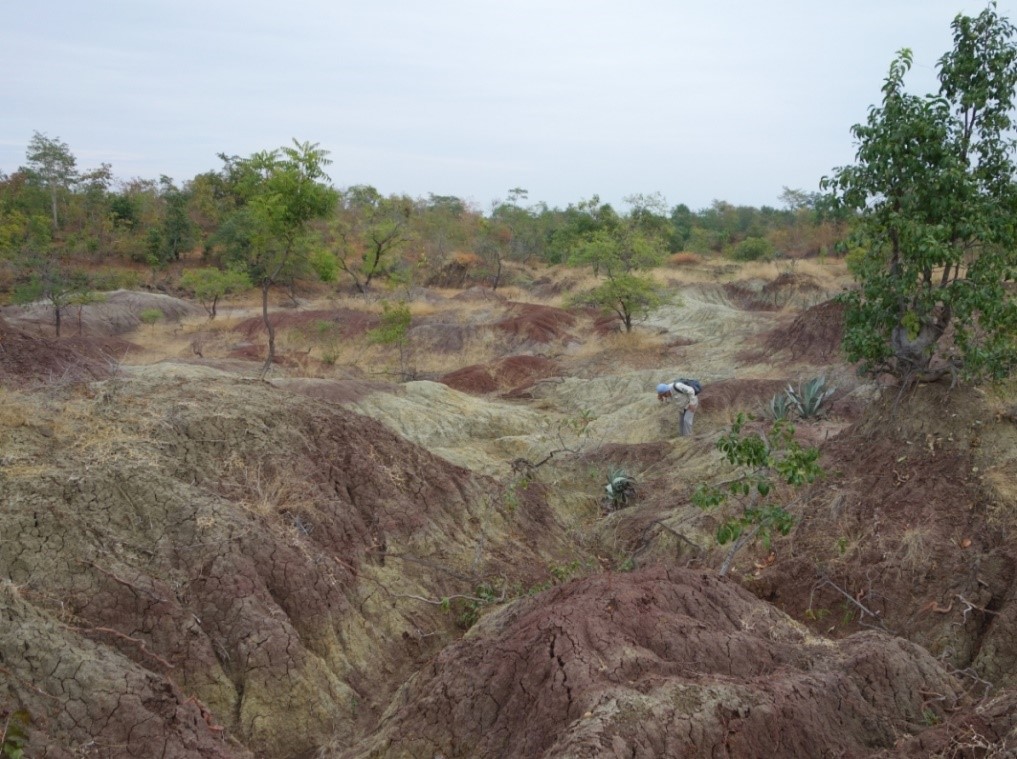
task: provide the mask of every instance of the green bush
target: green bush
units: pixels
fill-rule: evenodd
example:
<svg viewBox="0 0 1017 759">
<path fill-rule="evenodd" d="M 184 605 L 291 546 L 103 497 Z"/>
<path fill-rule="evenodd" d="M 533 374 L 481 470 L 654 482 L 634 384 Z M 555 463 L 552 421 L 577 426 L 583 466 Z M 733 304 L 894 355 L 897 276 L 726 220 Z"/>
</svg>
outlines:
<svg viewBox="0 0 1017 759">
<path fill-rule="evenodd" d="M 139 318 L 143 324 L 154 326 L 159 321 L 164 318 L 164 314 L 162 310 L 158 308 L 148 308 L 140 311 Z"/>
<path fill-rule="evenodd" d="M 758 237 L 749 237 L 736 245 L 731 252 L 731 257 L 736 260 L 745 261 L 770 260 L 774 258 L 775 252 L 773 245 L 768 240 Z"/>
</svg>

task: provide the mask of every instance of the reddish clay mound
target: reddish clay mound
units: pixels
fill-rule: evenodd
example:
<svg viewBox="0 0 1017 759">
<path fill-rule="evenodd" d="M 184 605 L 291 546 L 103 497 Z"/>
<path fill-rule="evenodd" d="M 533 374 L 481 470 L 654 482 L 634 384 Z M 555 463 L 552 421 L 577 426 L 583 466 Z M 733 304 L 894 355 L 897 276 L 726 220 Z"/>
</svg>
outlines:
<svg viewBox="0 0 1017 759">
<path fill-rule="evenodd" d="M 944 709 L 925 694 L 942 694 L 947 707 L 964 700 L 960 685 L 918 646 L 870 631 L 833 644 L 808 637 L 800 627 L 735 584 L 710 573 L 659 568 L 627 574 L 605 574 L 567 584 L 515 604 L 482 620 L 469 636 L 444 650 L 411 681 L 374 735 L 348 751 L 344 756 L 545 757 L 746 757 L 863 756 L 893 746 L 899 735 L 917 733 Z"/>
<path fill-rule="evenodd" d="M 379 317 L 373 313 L 357 311 L 352 309 L 343 308 L 332 310 L 287 311 L 271 311 L 268 318 L 276 329 L 313 330 L 320 324 L 333 326 L 342 337 L 349 338 L 356 337 L 378 326 L 380 322 Z M 266 331 L 262 316 L 245 319 L 235 326 L 235 330 L 251 338 Z"/>
<path fill-rule="evenodd" d="M 602 445 L 585 452 L 580 457 L 581 462 L 614 466 L 623 466 L 632 470 L 649 467 L 662 461 L 671 451 L 671 444 L 665 440 L 659 442 L 632 444 L 618 444 L 614 443 Z"/>
<path fill-rule="evenodd" d="M 1017 755 L 1017 694 L 1009 692 L 971 708 L 961 710 L 943 723 L 916 736 L 902 739 L 890 750 L 882 752 L 871 759 L 926 759 L 930 757 L 940 757 L 954 759 L 973 759 L 977 758 L 1008 759 Z"/>
<path fill-rule="evenodd" d="M 60 435 L 43 436 L 26 427 L 18 436 L 21 457 L 34 445 L 40 466 L 5 466 L 0 484 L 0 670 L 0 712 L 9 705 L 29 711 L 31 756 L 246 756 L 238 740 L 261 758 L 311 756 L 331 740 L 349 746 L 360 724 L 378 718 L 395 689 L 456 633 L 455 620 L 436 599 L 472 593 L 482 579 L 527 587 L 546 578 L 547 567 L 570 556 L 540 487 L 525 488 L 509 512 L 501 506 L 499 483 L 472 474 L 407 443 L 379 423 L 325 402 L 295 396 L 261 382 L 236 379 L 192 382 L 126 379 L 102 408 L 102 434 L 81 430 L 89 446 Z"/>
<path fill-rule="evenodd" d="M 554 361 L 545 357 L 528 355 L 518 355 L 504 358 L 497 362 L 494 373 L 502 387 L 507 387 L 516 390 L 532 385 L 537 380 L 559 375 L 561 370 L 559 365 Z"/>
<path fill-rule="evenodd" d="M 599 335 L 605 335 L 621 331 L 623 328 L 623 323 L 621 319 L 617 314 L 598 311 L 594 315 L 593 327 L 595 332 Z"/>
<path fill-rule="evenodd" d="M 137 348 L 126 340 L 110 337 L 79 337 L 52 339 L 32 337 L 18 330 L 5 329 L 0 326 L 0 384 L 15 386 L 38 380 L 61 380 L 88 381 L 108 377 L 115 366 L 129 352 Z"/>
<path fill-rule="evenodd" d="M 1017 684 L 1017 614 L 1014 551 L 995 515 L 1012 513 L 1012 503 L 994 503 L 995 496 L 985 487 L 976 455 L 981 438 L 990 436 L 995 425 L 1012 440 L 1013 430 L 991 419 L 991 411 L 978 407 L 977 396 L 927 386 L 895 409 L 892 397 L 874 410 L 867 422 L 852 427 L 824 445 L 821 463 L 827 473 L 809 497 L 810 508 L 788 540 L 776 542 L 774 560 L 751 585 L 759 595 L 826 634 L 846 634 L 864 627 L 883 627 L 920 644 L 959 669 L 975 664 L 980 676 L 994 683 Z"/>
<path fill-rule="evenodd" d="M 452 388 L 461 392 L 478 395 L 494 392 L 499 389 L 498 383 L 492 375 L 489 369 L 483 365 L 471 365 L 441 376 L 438 381 L 443 383 Z"/>
<path fill-rule="evenodd" d="M 799 360 L 822 364 L 831 362 L 840 358 L 840 347 L 843 335 L 844 305 L 834 300 L 830 300 L 807 309 L 797 316 L 789 326 L 776 329 L 765 338 L 765 349 L 768 354 L 781 353 L 790 356 L 792 360 Z"/>
<path fill-rule="evenodd" d="M 516 396 L 532 386 L 538 380 L 559 375 L 561 370 L 557 363 L 544 357 L 527 355 L 505 357 L 489 366 L 481 365 L 474 365 L 463 368 L 442 376 L 439 381 L 459 391 L 479 395 L 507 389 L 507 395 Z"/>
<path fill-rule="evenodd" d="M 774 395 L 786 388 L 787 382 L 783 380 L 767 380 L 746 379 L 742 380 L 723 380 L 705 385 L 700 398 L 700 410 L 714 412 L 728 410 L 745 411 L 751 413 L 759 413 L 767 405 Z"/>
<path fill-rule="evenodd" d="M 576 317 L 567 311 L 547 306 L 515 302 L 511 302 L 509 310 L 511 316 L 494 324 L 495 327 L 520 340 L 541 343 L 546 343 L 565 338 L 569 336 L 568 330 L 576 324 Z"/>
</svg>

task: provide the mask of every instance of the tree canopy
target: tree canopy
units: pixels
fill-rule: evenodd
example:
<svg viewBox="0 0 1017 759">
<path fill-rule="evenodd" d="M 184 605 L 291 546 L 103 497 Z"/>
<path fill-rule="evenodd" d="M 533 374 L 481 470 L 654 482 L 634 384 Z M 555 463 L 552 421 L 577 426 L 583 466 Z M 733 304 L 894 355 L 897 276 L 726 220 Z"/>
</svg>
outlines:
<svg viewBox="0 0 1017 759">
<path fill-rule="evenodd" d="M 860 287 L 845 297 L 847 305 L 845 345 L 849 357 L 872 371 L 886 371 L 906 380 L 932 379 L 957 369 L 972 377 L 1006 375 L 1017 360 L 1017 311 L 1012 288 L 1017 269 L 1017 187 L 1015 183 L 1013 115 L 1017 60 L 1013 25 L 997 13 L 994 3 L 976 17 L 958 15 L 952 24 L 954 47 L 938 61 L 939 93 L 919 96 L 907 93 L 903 82 L 913 63 L 912 51 L 903 49 L 891 64 L 884 86 L 882 104 L 871 109 L 866 123 L 852 127 L 858 145 L 855 164 L 839 168 L 822 181 L 833 207 L 858 214 L 856 243 L 862 253 L 850 262 Z"/>
</svg>

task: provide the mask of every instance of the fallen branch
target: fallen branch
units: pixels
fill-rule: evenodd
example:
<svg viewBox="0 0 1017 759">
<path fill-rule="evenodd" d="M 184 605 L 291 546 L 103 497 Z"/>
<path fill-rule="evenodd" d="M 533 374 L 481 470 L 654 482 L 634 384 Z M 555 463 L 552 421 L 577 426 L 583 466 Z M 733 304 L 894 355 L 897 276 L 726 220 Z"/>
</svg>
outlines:
<svg viewBox="0 0 1017 759">
<path fill-rule="evenodd" d="M 812 597 L 815 592 L 824 587 L 829 586 L 845 598 L 853 605 L 860 610 L 862 616 L 859 620 L 859 624 L 864 624 L 863 620 L 866 615 L 876 620 L 880 629 L 886 630 L 885 624 L 877 611 L 873 611 L 860 602 L 860 600 L 835 583 L 828 576 L 823 576 L 822 581 L 816 584 L 810 593 L 809 608 L 812 608 Z"/>
</svg>

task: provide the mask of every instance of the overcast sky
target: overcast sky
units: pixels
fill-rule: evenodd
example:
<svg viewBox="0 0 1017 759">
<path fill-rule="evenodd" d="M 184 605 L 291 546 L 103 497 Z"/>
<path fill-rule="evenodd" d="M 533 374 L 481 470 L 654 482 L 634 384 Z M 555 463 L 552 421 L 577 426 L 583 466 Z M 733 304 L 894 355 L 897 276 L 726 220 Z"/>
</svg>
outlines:
<svg viewBox="0 0 1017 759">
<path fill-rule="evenodd" d="M 850 130 L 880 98 L 880 87 L 896 50 L 910 46 L 916 58 L 909 89 L 922 94 L 934 88 L 935 61 L 952 47 L 950 23 L 958 12 L 976 16 L 987 3 L 951 0 L 362 0 L 0 0 L 0 171 L 12 172 L 25 163 L 25 149 L 35 130 L 66 142 L 84 170 L 108 161 L 118 179 L 171 177 L 179 182 L 221 166 L 217 153 L 244 155 L 305 139 L 331 151 L 330 176 L 337 187 L 368 183 L 387 193 L 456 195 L 485 210 L 514 186 L 528 189 L 530 201 L 561 207 L 595 195 L 624 209 L 627 194 L 660 192 L 668 202 L 702 210 L 718 199 L 739 205 L 778 206 L 782 187 L 814 191 L 823 175 L 854 158 Z M 1001 0 L 998 11 L 1013 19 L 1016 0 Z"/>
</svg>

